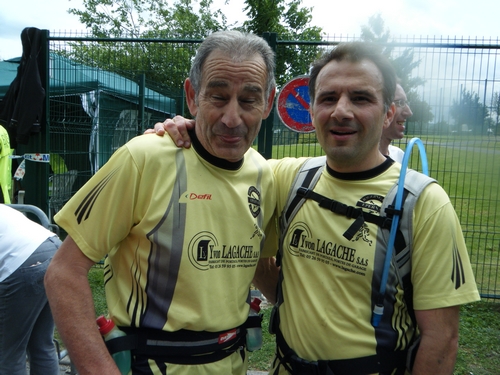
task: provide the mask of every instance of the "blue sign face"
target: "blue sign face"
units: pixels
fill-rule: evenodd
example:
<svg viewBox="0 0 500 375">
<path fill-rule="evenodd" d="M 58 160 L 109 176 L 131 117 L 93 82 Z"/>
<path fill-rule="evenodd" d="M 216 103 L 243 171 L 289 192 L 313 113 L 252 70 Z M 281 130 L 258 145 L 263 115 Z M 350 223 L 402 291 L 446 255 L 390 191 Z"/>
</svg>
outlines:
<svg viewBox="0 0 500 375">
<path fill-rule="evenodd" d="M 292 130 L 302 133 L 308 133 L 314 131 L 309 111 L 309 107 L 310 99 L 308 89 L 309 77 L 300 77 L 292 80 L 284 86 L 279 95 L 277 104 L 279 117 L 284 124 L 286 126 Z"/>
</svg>

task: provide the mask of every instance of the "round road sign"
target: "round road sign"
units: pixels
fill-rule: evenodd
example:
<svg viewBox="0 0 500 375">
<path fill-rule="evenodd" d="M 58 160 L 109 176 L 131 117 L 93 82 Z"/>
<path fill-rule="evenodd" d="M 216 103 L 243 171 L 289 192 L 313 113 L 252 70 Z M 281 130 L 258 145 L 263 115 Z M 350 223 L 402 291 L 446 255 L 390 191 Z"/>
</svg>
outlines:
<svg viewBox="0 0 500 375">
<path fill-rule="evenodd" d="M 313 126 L 309 112 L 309 107 L 310 99 L 308 91 L 309 76 L 301 76 L 293 79 L 284 85 L 277 98 L 277 108 L 279 117 L 285 126 L 294 131 L 301 133 L 309 133 L 315 130 Z"/>
</svg>

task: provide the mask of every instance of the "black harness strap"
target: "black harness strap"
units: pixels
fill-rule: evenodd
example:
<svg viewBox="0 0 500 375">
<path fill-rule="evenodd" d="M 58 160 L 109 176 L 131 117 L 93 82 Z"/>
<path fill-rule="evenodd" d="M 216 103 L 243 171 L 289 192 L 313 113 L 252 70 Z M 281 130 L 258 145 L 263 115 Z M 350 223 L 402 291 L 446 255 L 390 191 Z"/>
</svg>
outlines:
<svg viewBox="0 0 500 375">
<path fill-rule="evenodd" d="M 158 361 L 177 364 L 199 364 L 216 362 L 244 348 L 246 344 L 246 328 L 261 326 L 262 316 L 258 316 L 250 316 L 242 326 L 229 330 L 214 332 L 181 330 L 174 332 L 168 332 L 156 329 L 144 328 L 118 327 L 128 335 L 106 341 L 106 345 L 110 354 L 128 350 L 136 357 L 153 359 Z"/>
<path fill-rule="evenodd" d="M 395 375 L 405 374 L 406 364 L 407 351 L 403 351 L 380 353 L 371 356 L 348 359 L 336 360 L 328 360 L 308 361 L 297 356 L 293 350 L 287 344 L 279 328 L 276 333 L 277 352 L 277 356 L 280 363 L 290 373 L 294 375 L 363 375 L 377 373 L 391 373 L 396 369 Z"/>
<path fill-rule="evenodd" d="M 314 200 L 318 203 L 320 207 L 330 210 L 334 213 L 342 215 L 348 218 L 355 218 L 354 222 L 343 235 L 346 239 L 351 240 L 361 227 L 365 221 L 375 224 L 384 229 L 390 230 L 391 228 L 393 217 L 396 214 L 402 215 L 402 210 L 395 210 L 393 205 L 387 208 L 386 211 L 387 216 L 385 217 L 374 215 L 363 211 L 362 209 L 347 205 L 338 201 L 328 198 L 309 189 L 301 186 L 297 191 L 297 197 Z M 405 242 L 402 233 L 399 237 L 399 241 L 404 241 L 398 246 L 403 246 L 401 249 L 405 247 Z M 406 190 L 405 194 L 409 194 Z"/>
<path fill-rule="evenodd" d="M 222 359 L 243 348 L 245 344 L 246 330 L 239 328 L 224 332 L 199 332 L 184 330 L 173 332 L 167 332 L 155 329 L 120 327 L 128 335 L 105 342 L 111 354 L 112 353 L 123 350 L 130 350 L 134 356 L 150 358 L 163 362 L 179 364 L 198 364 L 215 362 Z"/>
</svg>

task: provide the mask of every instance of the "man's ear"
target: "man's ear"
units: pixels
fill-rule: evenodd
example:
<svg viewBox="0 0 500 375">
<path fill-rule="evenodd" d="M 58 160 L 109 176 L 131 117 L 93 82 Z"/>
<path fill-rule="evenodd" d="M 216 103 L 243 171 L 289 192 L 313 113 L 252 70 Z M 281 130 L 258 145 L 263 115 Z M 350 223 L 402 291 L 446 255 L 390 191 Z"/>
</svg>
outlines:
<svg viewBox="0 0 500 375">
<path fill-rule="evenodd" d="M 393 120 L 396 113 L 396 107 L 394 103 L 391 103 L 391 104 L 386 113 L 386 117 L 384 121 L 383 129 L 387 129 Z"/>
<path fill-rule="evenodd" d="M 266 104 L 266 108 L 263 114 L 262 118 L 265 119 L 268 117 L 274 104 L 274 100 L 276 92 L 276 87 L 274 87 L 271 91 L 268 99 Z"/>
<path fill-rule="evenodd" d="M 187 104 L 190 112 L 193 117 L 196 117 L 198 107 L 196 101 L 196 94 L 194 89 L 191 83 L 189 78 L 187 78 L 184 83 L 184 89 L 185 91 Z"/>
</svg>

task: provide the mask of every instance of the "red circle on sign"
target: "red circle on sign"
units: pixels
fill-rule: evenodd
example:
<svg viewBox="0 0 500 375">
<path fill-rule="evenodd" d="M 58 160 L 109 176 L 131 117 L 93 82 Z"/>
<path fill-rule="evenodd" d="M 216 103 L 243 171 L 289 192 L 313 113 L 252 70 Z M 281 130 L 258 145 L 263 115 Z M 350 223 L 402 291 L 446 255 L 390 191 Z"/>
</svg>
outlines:
<svg viewBox="0 0 500 375">
<path fill-rule="evenodd" d="M 279 116 L 284 125 L 295 132 L 304 133 L 309 133 L 315 131 L 309 113 L 309 99 L 308 90 L 309 76 L 296 77 L 284 85 L 277 98 L 277 107 Z"/>
</svg>

